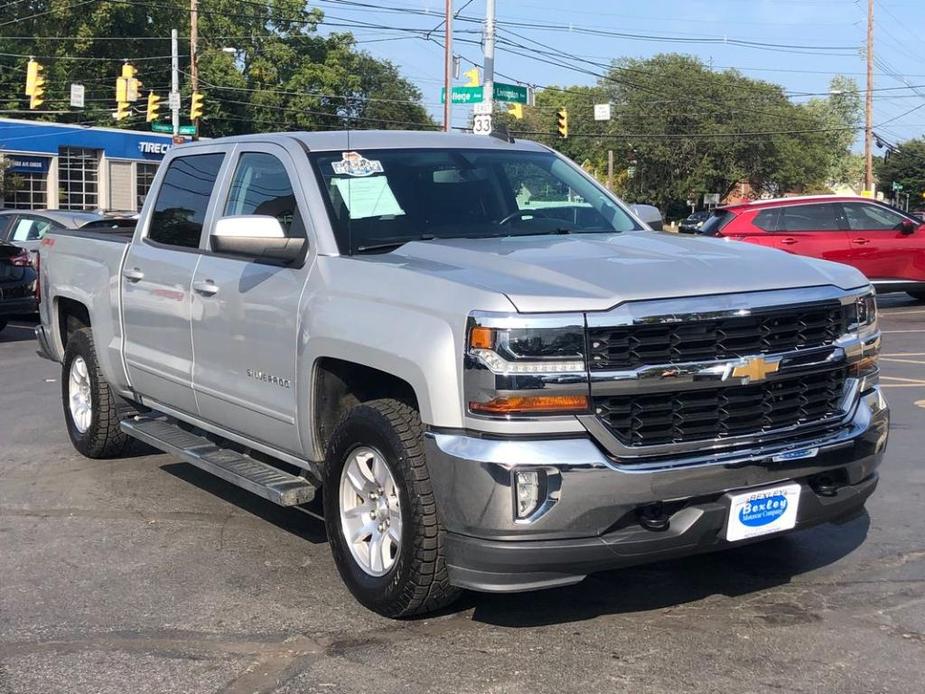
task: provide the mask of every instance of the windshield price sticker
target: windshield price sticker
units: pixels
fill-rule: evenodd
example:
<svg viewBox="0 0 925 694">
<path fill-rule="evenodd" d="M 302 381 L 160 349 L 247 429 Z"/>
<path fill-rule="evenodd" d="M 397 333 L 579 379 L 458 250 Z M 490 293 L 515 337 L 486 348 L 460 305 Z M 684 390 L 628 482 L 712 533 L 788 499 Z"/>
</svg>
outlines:
<svg viewBox="0 0 925 694">
<path fill-rule="evenodd" d="M 357 152 L 343 152 L 341 161 L 332 163 L 332 167 L 335 173 L 341 175 L 347 175 L 357 177 L 363 177 L 370 176 L 377 173 L 383 173 L 383 168 L 380 161 L 367 159 Z"/>
</svg>

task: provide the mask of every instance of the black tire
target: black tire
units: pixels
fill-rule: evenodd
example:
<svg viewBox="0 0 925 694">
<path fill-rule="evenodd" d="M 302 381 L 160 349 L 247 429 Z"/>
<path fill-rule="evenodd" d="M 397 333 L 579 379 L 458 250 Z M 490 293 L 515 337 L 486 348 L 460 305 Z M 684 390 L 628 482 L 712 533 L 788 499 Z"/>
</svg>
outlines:
<svg viewBox="0 0 925 694">
<path fill-rule="evenodd" d="M 908 294 L 918 301 L 925 301 L 925 291 L 916 291 L 912 292 L 908 292 Z"/>
<path fill-rule="evenodd" d="M 324 471 L 324 512 L 329 540 L 336 565 L 346 585 L 359 602 L 368 608 L 387 617 L 399 618 L 433 611 L 452 603 L 461 592 L 450 585 L 445 559 L 445 532 L 439 520 L 423 447 L 422 427 L 418 412 L 412 407 L 396 400 L 382 398 L 353 407 L 338 424 L 327 447 Z M 351 452 L 361 446 L 369 446 L 381 452 L 398 488 L 399 502 L 402 512 L 402 534 L 396 562 L 386 574 L 378 577 L 368 574 L 354 559 L 344 537 L 340 520 L 340 484 L 341 472 Z"/>
<path fill-rule="evenodd" d="M 75 448 L 83 455 L 93 459 L 120 457 L 130 452 L 134 445 L 134 439 L 122 432 L 119 426 L 120 420 L 135 413 L 134 409 L 124 400 L 113 393 L 109 385 L 104 379 L 98 365 L 91 330 L 85 327 L 72 333 L 68 338 L 62 370 L 62 400 L 66 424 L 70 438 Z M 89 426 L 82 433 L 75 423 L 69 404 L 69 377 L 72 364 L 77 357 L 82 357 L 87 368 L 91 406 L 91 416 Z"/>
</svg>

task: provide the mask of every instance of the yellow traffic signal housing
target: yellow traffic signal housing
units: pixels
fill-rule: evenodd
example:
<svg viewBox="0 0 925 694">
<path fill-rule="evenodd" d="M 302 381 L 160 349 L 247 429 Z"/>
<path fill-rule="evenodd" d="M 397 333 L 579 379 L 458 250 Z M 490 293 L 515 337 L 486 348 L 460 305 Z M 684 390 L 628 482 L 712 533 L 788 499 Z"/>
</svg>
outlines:
<svg viewBox="0 0 925 694">
<path fill-rule="evenodd" d="M 114 115 L 116 120 L 122 120 L 126 118 L 130 115 L 130 104 L 125 101 L 118 101 L 117 104 L 117 109 Z"/>
<path fill-rule="evenodd" d="M 191 96 L 190 119 L 195 121 L 201 118 L 203 114 L 203 95 L 198 92 L 193 92 Z"/>
<path fill-rule="evenodd" d="M 113 117 L 117 120 L 122 120 L 129 116 L 129 105 L 128 94 L 129 78 L 121 76 L 116 79 L 116 110 Z M 130 65 L 123 65 L 123 76 L 126 72 L 126 68 L 132 69 Z"/>
<path fill-rule="evenodd" d="M 44 103 L 45 84 L 45 80 L 42 74 L 44 67 L 34 60 L 30 59 L 27 65 L 27 72 L 25 88 L 25 94 L 30 97 L 29 107 L 32 111 L 38 108 Z"/>
<path fill-rule="evenodd" d="M 478 86 L 480 82 L 480 77 L 478 68 L 474 68 L 464 72 L 463 75 L 468 78 L 465 86 Z"/>
<path fill-rule="evenodd" d="M 557 128 L 559 137 L 564 139 L 568 137 L 569 130 L 568 119 L 568 111 L 564 108 L 560 108 L 557 113 Z"/>
<path fill-rule="evenodd" d="M 40 64 L 33 59 L 30 59 L 27 64 L 27 71 L 24 94 L 28 96 L 32 96 L 37 80 L 43 68 Z"/>
<path fill-rule="evenodd" d="M 159 116 L 159 113 L 161 98 L 151 91 L 148 96 L 147 103 L 146 122 L 151 122 L 157 120 Z"/>
<path fill-rule="evenodd" d="M 519 103 L 509 105 L 508 114 L 514 118 L 518 120 L 522 120 L 524 116 L 523 105 Z"/>
</svg>

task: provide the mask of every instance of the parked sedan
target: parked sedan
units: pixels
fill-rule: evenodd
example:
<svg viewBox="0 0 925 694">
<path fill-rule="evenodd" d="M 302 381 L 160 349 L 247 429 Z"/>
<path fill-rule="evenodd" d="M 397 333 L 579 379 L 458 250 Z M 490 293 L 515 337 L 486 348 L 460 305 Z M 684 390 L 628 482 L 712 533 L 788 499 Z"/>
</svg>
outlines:
<svg viewBox="0 0 925 694">
<path fill-rule="evenodd" d="M 4 241 L 16 244 L 31 251 L 37 251 L 41 240 L 49 230 L 76 229 L 105 218 L 105 215 L 95 212 L 60 210 L 24 210 L 9 209 L 0 211 L 0 242 Z"/>
<path fill-rule="evenodd" d="M 679 223 L 679 231 L 682 233 L 697 233 L 706 221 L 711 216 L 711 212 L 708 209 L 694 212 Z"/>
<path fill-rule="evenodd" d="M 8 316 L 35 313 L 37 309 L 36 287 L 37 279 L 37 273 L 31 262 L 30 253 L 24 248 L 0 241 L 0 331 L 7 326 Z"/>
<path fill-rule="evenodd" d="M 925 223 L 890 206 L 867 198 L 832 196 L 811 196 L 757 201 L 729 206 L 716 210 L 701 230 L 701 234 L 726 237 L 781 249 L 792 253 L 848 264 L 862 271 L 877 288 L 878 292 L 907 292 L 919 300 L 925 300 Z"/>
</svg>

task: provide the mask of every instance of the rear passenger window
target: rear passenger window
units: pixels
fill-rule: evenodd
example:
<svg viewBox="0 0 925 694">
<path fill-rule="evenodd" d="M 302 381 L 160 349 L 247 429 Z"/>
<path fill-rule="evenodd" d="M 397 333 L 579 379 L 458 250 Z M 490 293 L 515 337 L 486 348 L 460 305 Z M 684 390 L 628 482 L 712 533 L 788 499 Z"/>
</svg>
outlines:
<svg viewBox="0 0 925 694">
<path fill-rule="evenodd" d="M 712 214 L 704 223 L 699 231 L 700 235 L 715 236 L 719 234 L 725 226 L 729 224 L 736 215 L 726 210 L 714 210 Z"/>
<path fill-rule="evenodd" d="M 759 228 L 766 231 L 775 231 L 779 230 L 781 208 L 771 208 L 760 211 L 756 216 L 753 223 Z"/>
<path fill-rule="evenodd" d="M 826 203 L 820 204 L 787 206 L 782 208 L 780 227 L 776 230 L 789 232 L 810 231 L 836 231 L 840 229 L 837 219 L 835 205 Z"/>
<path fill-rule="evenodd" d="M 178 157 L 172 161 L 168 167 L 158 194 L 147 235 L 148 240 L 168 245 L 189 248 L 198 248 L 210 197 L 224 157 L 222 153 Z"/>
<path fill-rule="evenodd" d="M 293 228 L 296 215 L 296 203 L 289 177 L 281 161 L 276 157 L 267 153 L 247 152 L 241 154 L 230 189 L 223 216 L 254 215 L 266 215 L 275 217 L 288 235 Z"/>
</svg>

